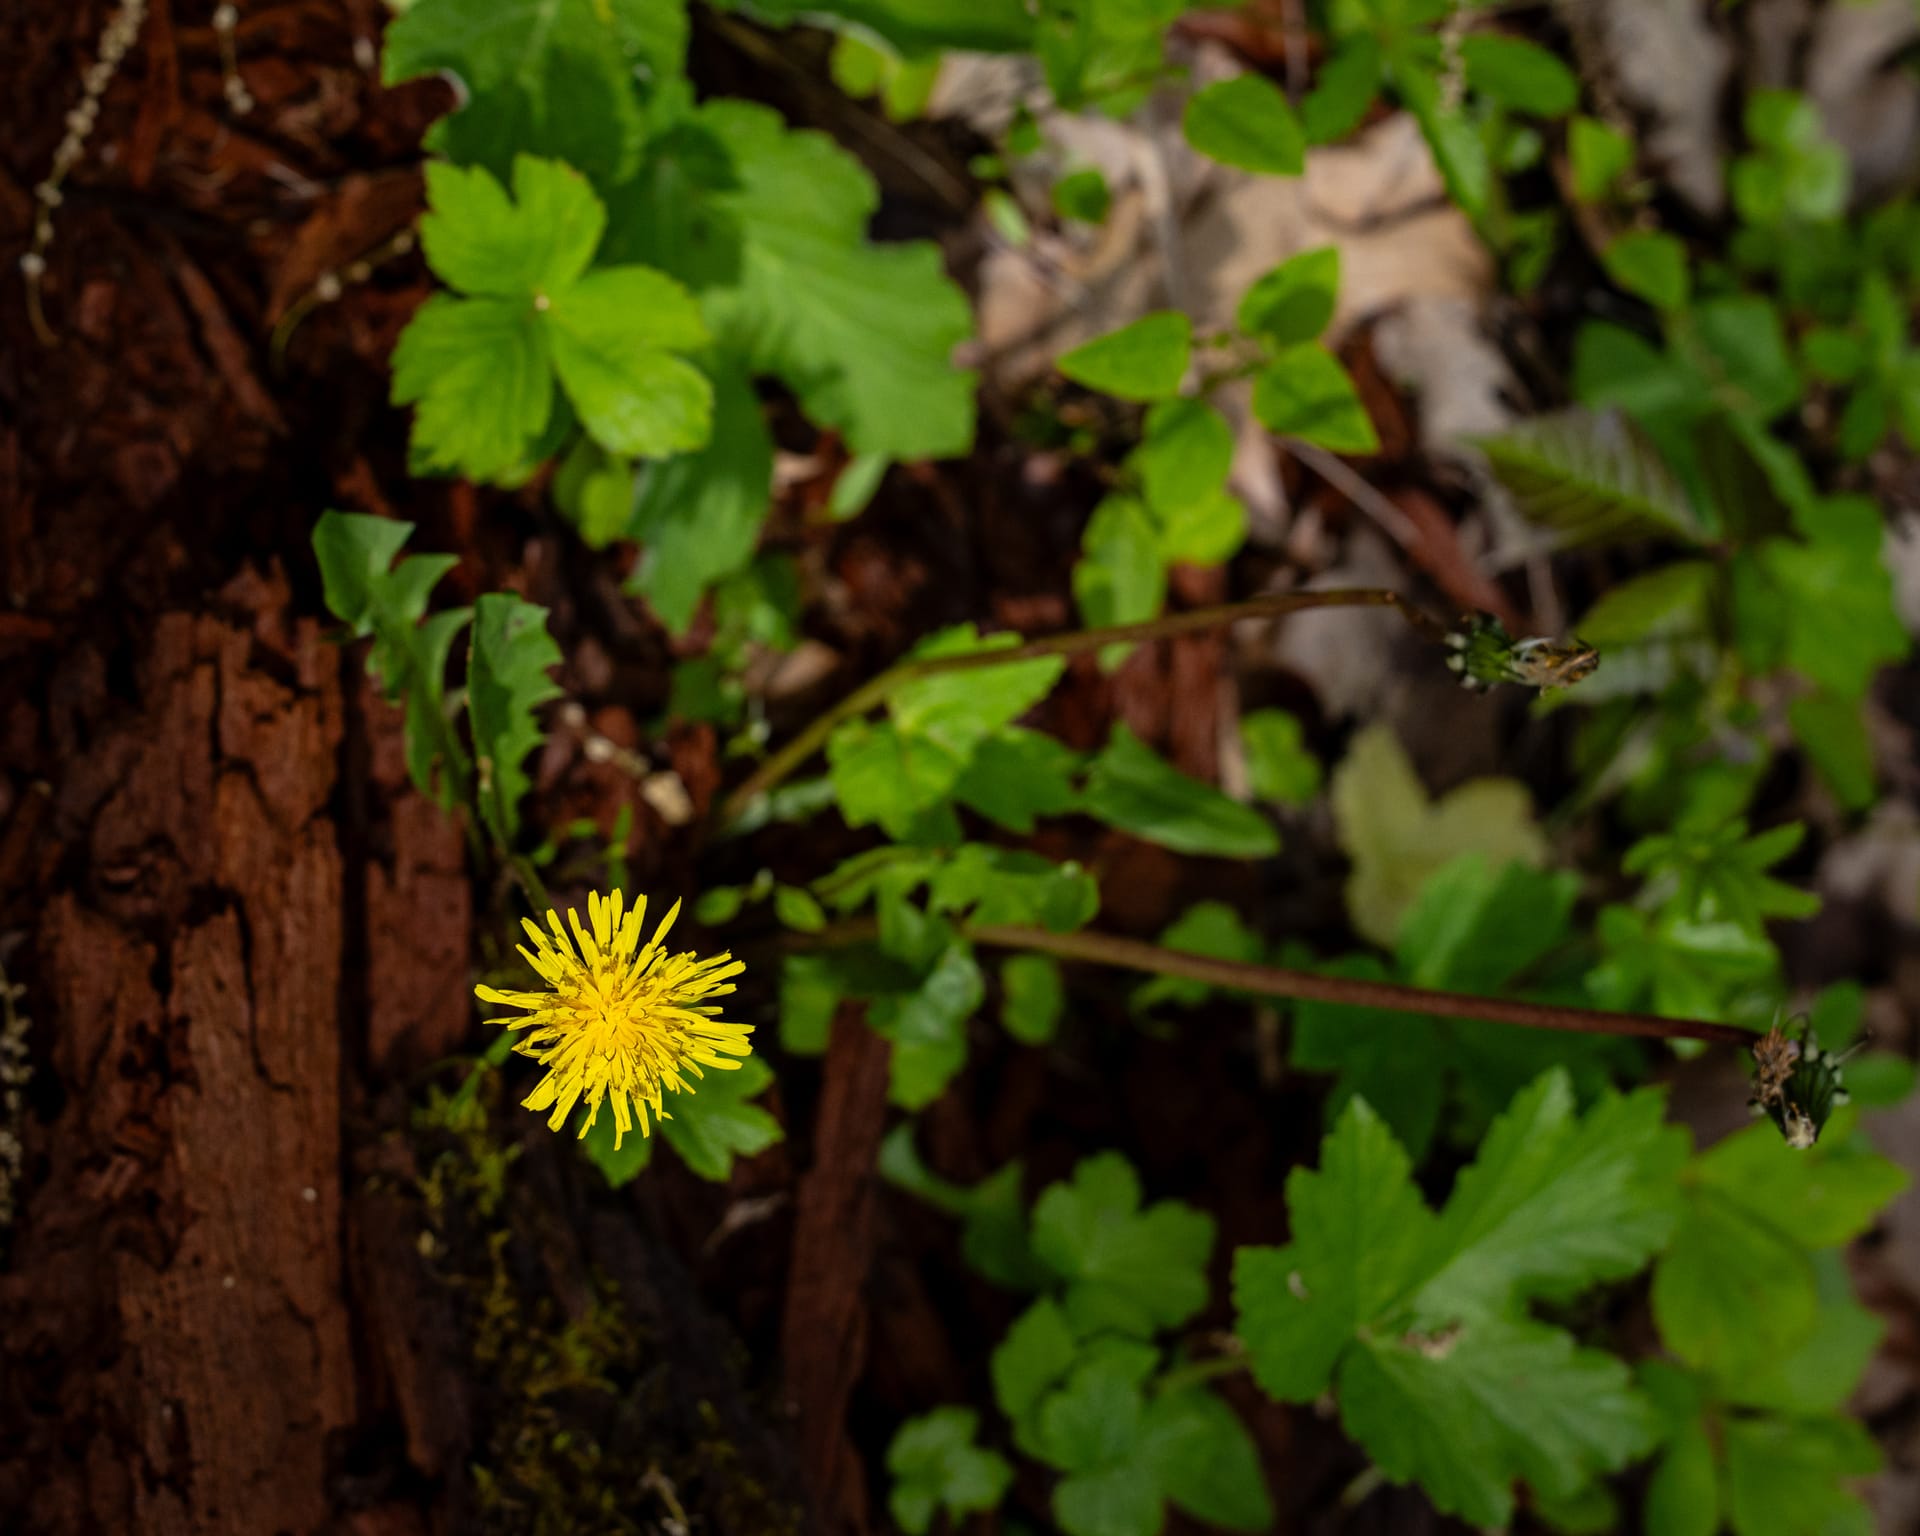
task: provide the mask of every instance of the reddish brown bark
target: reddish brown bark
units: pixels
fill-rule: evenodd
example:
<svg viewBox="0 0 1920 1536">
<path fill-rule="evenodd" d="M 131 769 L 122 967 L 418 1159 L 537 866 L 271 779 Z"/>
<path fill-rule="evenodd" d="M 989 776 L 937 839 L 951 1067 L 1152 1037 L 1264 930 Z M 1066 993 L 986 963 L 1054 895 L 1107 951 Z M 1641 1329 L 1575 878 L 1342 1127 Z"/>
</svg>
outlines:
<svg viewBox="0 0 1920 1536">
<path fill-rule="evenodd" d="M 325 1520 L 327 1437 L 353 1416 L 353 1381 L 339 1257 L 341 857 L 326 813 L 341 726 L 335 659 L 310 622 L 281 627 L 287 596 L 282 584 L 244 578 L 226 592 L 234 617 L 169 613 L 158 620 L 135 707 L 61 785 L 56 812 L 64 836 L 86 848 L 90 878 L 54 896 L 39 935 L 38 967 L 52 1004 L 44 1021 L 68 1107 L 43 1138 L 50 1173 L 33 1192 L 0 1293 L 8 1433 L 28 1436 L 29 1454 L 9 1460 L 0 1499 L 36 1531 L 257 1532 L 314 1530 Z"/>
<path fill-rule="evenodd" d="M 788 1391 L 796 1413 L 803 1467 L 820 1513 L 830 1529 L 858 1532 L 868 1528 L 865 1470 L 845 1428 L 847 1403 L 865 1368 L 869 1322 L 866 1288 L 874 1255 L 878 1184 L 876 1162 L 885 1122 L 890 1048 L 861 1021 L 845 1014 L 835 1025 L 825 1060 L 825 1081 L 816 1129 L 816 1163 L 800 1181 L 781 1347 Z"/>
</svg>

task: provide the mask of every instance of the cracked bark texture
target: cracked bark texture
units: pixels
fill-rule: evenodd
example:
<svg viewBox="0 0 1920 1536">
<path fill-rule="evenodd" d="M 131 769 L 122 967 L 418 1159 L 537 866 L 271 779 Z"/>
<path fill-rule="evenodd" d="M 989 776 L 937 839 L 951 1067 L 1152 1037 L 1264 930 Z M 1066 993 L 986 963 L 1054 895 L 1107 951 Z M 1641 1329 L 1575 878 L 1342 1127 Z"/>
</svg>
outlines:
<svg viewBox="0 0 1920 1536">
<path fill-rule="evenodd" d="M 46 1035 L 67 1104 L 43 1138 L 46 1173 L 13 1240 L 11 1272 L 0 1279 L 0 1442 L 24 1448 L 0 1470 L 0 1526 L 49 1534 L 97 1531 L 251 1536 L 319 1530 L 328 1520 L 327 1438 L 354 1417 L 353 1365 L 343 1296 L 340 1176 L 342 860 L 329 810 L 342 727 L 337 655 L 310 621 L 287 622 L 288 595 L 279 580 L 243 575 L 207 611 L 161 614 L 139 666 L 136 703 L 103 731 L 55 789 L 54 834 L 85 862 L 49 901 L 37 937 L 37 966 L 50 998 Z"/>
</svg>

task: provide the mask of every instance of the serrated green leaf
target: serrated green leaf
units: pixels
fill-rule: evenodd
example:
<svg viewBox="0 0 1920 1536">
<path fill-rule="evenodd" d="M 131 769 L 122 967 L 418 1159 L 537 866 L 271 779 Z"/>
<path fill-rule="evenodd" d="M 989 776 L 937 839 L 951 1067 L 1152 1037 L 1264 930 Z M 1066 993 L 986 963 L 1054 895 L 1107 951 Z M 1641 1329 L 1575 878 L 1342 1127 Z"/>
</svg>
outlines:
<svg viewBox="0 0 1920 1536">
<path fill-rule="evenodd" d="M 1650 442 L 1620 413 L 1578 408 L 1525 420 L 1501 435 L 1476 440 L 1497 478 L 1514 497 L 1518 510 L 1532 522 L 1559 534 L 1564 547 L 1581 547 L 1655 536 L 1698 544 L 1704 537 L 1684 490 Z"/>
<path fill-rule="evenodd" d="M 1298 176 L 1304 170 L 1306 139 L 1298 119 L 1280 89 L 1262 75 L 1246 73 L 1206 86 L 1188 100 L 1183 117 L 1183 133 L 1191 148 L 1220 163 L 1244 170 L 1272 175 Z"/>
<path fill-rule="evenodd" d="M 1874 1523 L 1858 1496 L 1841 1486 L 1844 1481 L 1869 1475 L 1880 1468 L 1880 1450 L 1866 1427 L 1851 1419 L 1831 1417 L 1815 1419 L 1735 1418 L 1725 1424 L 1728 1516 L 1738 1536 L 1800 1536 L 1811 1531 L 1826 1536 L 1869 1536 Z"/>
<path fill-rule="evenodd" d="M 949 1405 L 905 1422 L 892 1438 L 887 1453 L 887 1469 L 893 1481 L 888 1505 L 899 1525 L 912 1536 L 923 1536 L 931 1527 L 934 1513 L 943 1508 L 956 1517 L 987 1511 L 997 1507 L 1012 1481 L 1013 1469 L 1003 1457 L 975 1445 L 979 1416 L 970 1409 Z"/>
<path fill-rule="evenodd" d="M 634 457 L 655 458 L 698 449 L 706 443 L 712 429 L 713 389 L 704 373 L 674 354 L 700 347 L 708 339 L 696 304 L 684 288 L 664 274 L 639 265 L 598 269 L 553 296 L 544 315 L 554 367 L 587 431 L 607 450 Z"/>
<path fill-rule="evenodd" d="M 738 274 L 725 275 L 708 261 L 697 272 L 679 273 L 698 287 L 723 276 L 703 297 L 713 332 L 758 370 L 774 373 L 794 389 L 810 420 L 842 431 L 853 451 L 906 461 L 964 453 L 973 438 L 975 375 L 952 366 L 951 354 L 972 332 L 971 312 L 963 296 L 945 275 L 938 248 L 927 242 L 875 245 L 865 237 L 878 192 L 864 168 L 821 133 L 790 131 L 775 113 L 756 104 L 726 99 L 704 105 L 695 121 L 731 159 L 737 186 L 710 194 L 708 206 L 738 229 Z"/>
<path fill-rule="evenodd" d="M 1307 1403 L 1328 1389 L 1335 1368 L 1362 1326 L 1391 1315 L 1431 1272 L 1435 1220 L 1411 1182 L 1411 1164 L 1384 1124 L 1363 1101 L 1353 1101 L 1323 1144 L 1318 1172 L 1298 1167 L 1288 1176 L 1286 1194 L 1294 1242 L 1284 1248 L 1242 1247 L 1235 1252 L 1232 1287 L 1239 1336 L 1246 1345 L 1253 1377 L 1268 1394 L 1282 1401 Z"/>
<path fill-rule="evenodd" d="M 521 77 L 546 47 L 612 50 L 638 69 L 656 78 L 679 73 L 688 32 L 685 8 L 678 0 L 415 0 L 385 31 L 381 78 L 390 85 L 447 68 L 458 73 L 473 92 L 483 92 L 503 81 Z"/>
<path fill-rule="evenodd" d="M 418 309 L 397 343 L 391 359 L 393 404 L 416 406 L 411 451 L 424 472 L 458 472 L 478 480 L 511 480 L 524 467 L 554 412 L 554 388 L 547 335 L 536 313 L 524 302 L 490 298 L 466 299 L 440 292 Z"/>
<path fill-rule="evenodd" d="M 1106 749 L 1095 759 L 1081 797 L 1085 813 L 1140 838 L 1185 853 L 1246 858 L 1269 856 L 1280 848 L 1278 834 L 1264 815 L 1181 773 L 1143 744 L 1124 723 L 1115 726 Z"/>
<path fill-rule="evenodd" d="M 1256 418 L 1272 433 L 1295 437 L 1337 453 L 1370 454 L 1379 451 L 1379 439 L 1351 378 L 1336 357 L 1315 342 L 1281 349 L 1255 380 L 1253 407 Z"/>
<path fill-rule="evenodd" d="M 1017 1438 L 1030 1452 L 1038 1437 L 1038 1410 L 1048 1391 L 1066 1375 L 1078 1354 L 1077 1342 L 1062 1310 L 1054 1300 L 1042 1297 L 1022 1313 L 990 1356 L 990 1372 L 998 1405 L 1015 1428 Z"/>
<path fill-rule="evenodd" d="M 1805 1248 L 1827 1248 L 1842 1245 L 1867 1230 L 1876 1215 L 1908 1186 L 1908 1175 L 1896 1164 L 1842 1134 L 1826 1135 L 1815 1147 L 1803 1151 L 1789 1148 L 1769 1126 L 1758 1124 L 1721 1141 L 1699 1157 L 1693 1175 L 1701 1187 L 1774 1226 Z"/>
<path fill-rule="evenodd" d="M 1334 315 L 1340 279 L 1340 254 L 1337 246 L 1323 246 L 1297 253 L 1257 279 L 1244 294 L 1235 313 L 1237 329 L 1274 347 L 1286 347 L 1319 339 Z"/>
<path fill-rule="evenodd" d="M 784 1130 L 770 1112 L 748 1101 L 763 1092 L 774 1080 L 773 1070 L 758 1056 L 743 1058 L 737 1071 L 711 1071 L 689 1092 L 670 1096 L 658 1130 L 693 1173 L 705 1179 L 722 1183 L 731 1176 L 734 1159 L 753 1156 L 784 1138 Z"/>
<path fill-rule="evenodd" d="M 1061 355 L 1055 365 L 1064 376 L 1087 387 L 1128 400 L 1149 401 L 1165 399 L 1176 394 L 1188 365 L 1191 349 L 1191 322 L 1185 314 L 1175 311 L 1157 311 Z"/>
<path fill-rule="evenodd" d="M 1155 1474 L 1160 1488 L 1171 1502 L 1207 1524 L 1240 1531 L 1272 1530 L 1276 1513 L 1263 1476 L 1259 1453 L 1241 1421 L 1227 1405 L 1210 1392 L 1189 1389 L 1159 1392 L 1146 1403 L 1138 1453 Z"/>
<path fill-rule="evenodd" d="M 533 711 L 562 692 L 547 673 L 564 658 L 546 628 L 546 610 L 508 593 L 483 594 L 476 604 L 468 671 L 468 713 L 473 736 L 481 813 L 501 848 L 512 848 L 519 828 L 519 804 L 531 784 L 523 768 L 525 758 L 545 738 Z"/>
<path fill-rule="evenodd" d="M 1761 1367 L 1798 1346 L 1811 1332 L 1817 1312 L 1816 1276 L 1803 1249 L 1764 1220 L 1711 1192 L 1690 1192 L 1681 1223 L 1655 1271 L 1652 1294 L 1654 1313 L 1667 1348 L 1681 1359 L 1729 1380 Z"/>
<path fill-rule="evenodd" d="M 1205 1268 L 1215 1233 L 1211 1217 L 1178 1201 L 1162 1201 L 1141 1210 L 1139 1181 L 1123 1157 L 1110 1153 L 1081 1160 L 1071 1181 L 1049 1185 L 1032 1208 L 1033 1251 L 1066 1284 L 1063 1306 L 1077 1333 L 1112 1330 L 1141 1337 L 1182 1324 L 1206 1304 Z"/>
<path fill-rule="evenodd" d="M 606 225 L 605 209 L 584 178 L 567 164 L 520 154 L 513 160 L 512 198 L 489 171 L 430 161 L 425 170 L 428 210 L 420 220 L 420 241 L 431 268 L 449 286 L 468 295 L 519 299 L 571 286 L 588 268 Z"/>
<path fill-rule="evenodd" d="M 1678 1218 L 1674 1181 L 1690 1150 L 1685 1132 L 1664 1127 L 1662 1098 L 1652 1091 L 1605 1099 L 1583 1118 L 1576 1116 L 1570 1080 L 1556 1070 L 1523 1091 L 1492 1125 L 1472 1165 L 1459 1176 L 1442 1218 L 1436 1245 L 1447 1256 L 1420 1294 L 1421 1309 L 1452 1318 L 1504 1307 L 1515 1296 L 1571 1295 L 1595 1283 L 1635 1274 L 1666 1241 Z"/>
<path fill-rule="evenodd" d="M 1653 1446 L 1654 1417 L 1620 1360 L 1576 1347 L 1568 1333 L 1511 1318 L 1489 1317 L 1467 1323 L 1456 1333 L 1375 1339 L 1350 1354 L 1340 1372 L 1342 1422 L 1392 1481 L 1418 1481 L 1438 1508 L 1480 1526 L 1503 1527 L 1514 1513 L 1513 1482 L 1521 1477 L 1552 1495 L 1567 1496 L 1598 1474 L 1617 1469 Z"/>
<path fill-rule="evenodd" d="M 404 702 L 406 763 L 414 786 L 445 810 L 469 799 L 471 771 L 469 758 L 453 727 L 445 699 L 445 670 L 454 640 L 470 618 L 470 609 L 449 610 L 423 619 L 433 587 L 458 560 L 453 556 L 413 556 L 392 565 L 414 525 L 366 515 L 328 511 L 317 521 L 312 538 L 328 608 L 358 636 L 374 636 L 367 663 L 388 698 Z"/>
</svg>

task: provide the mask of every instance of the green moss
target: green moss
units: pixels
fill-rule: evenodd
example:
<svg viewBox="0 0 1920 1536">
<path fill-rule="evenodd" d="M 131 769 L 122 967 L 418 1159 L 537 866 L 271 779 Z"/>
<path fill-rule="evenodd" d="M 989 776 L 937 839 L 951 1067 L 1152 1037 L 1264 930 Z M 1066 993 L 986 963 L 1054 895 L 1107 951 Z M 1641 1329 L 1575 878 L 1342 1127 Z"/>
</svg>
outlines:
<svg viewBox="0 0 1920 1536">
<path fill-rule="evenodd" d="M 671 1370 L 603 1274 L 588 1275 L 586 1298 L 567 1311 L 549 1293 L 533 1203 L 516 1197 L 511 1178 L 520 1149 L 502 1144 L 491 1128 L 500 1095 L 498 1073 L 490 1073 L 475 1095 L 432 1093 L 413 1121 L 425 1231 L 421 1248 L 454 1298 L 469 1352 L 474 1414 L 469 1474 L 483 1530 L 491 1536 L 620 1536 L 642 1532 L 722 1530 L 781 1536 L 801 1529 L 801 1517 L 745 1472 L 742 1457 L 706 1404 L 689 1434 L 686 1415 L 674 1412 Z"/>
</svg>

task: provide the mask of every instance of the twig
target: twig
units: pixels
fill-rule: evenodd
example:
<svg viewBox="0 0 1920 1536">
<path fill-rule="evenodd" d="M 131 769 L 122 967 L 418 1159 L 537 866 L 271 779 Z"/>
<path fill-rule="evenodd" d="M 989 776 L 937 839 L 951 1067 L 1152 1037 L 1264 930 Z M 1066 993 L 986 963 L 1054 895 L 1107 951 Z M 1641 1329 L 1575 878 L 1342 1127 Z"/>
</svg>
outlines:
<svg viewBox="0 0 1920 1536">
<path fill-rule="evenodd" d="M 754 803 L 785 780 L 823 746 L 836 725 L 879 706 L 904 684 L 932 676 L 1099 650 L 1109 645 L 1145 642 L 1221 627 L 1242 619 L 1279 617 L 1305 610 L 1365 607 L 1395 609 L 1429 641 L 1444 644 L 1446 627 L 1402 595 L 1387 589 L 1361 588 L 1267 594 L 1234 603 L 1167 615 L 1153 620 L 1081 630 L 1043 637 L 1001 649 L 906 660 L 875 676 L 815 718 L 785 746 L 774 753 L 720 805 L 721 824 L 736 823 Z"/>
</svg>

